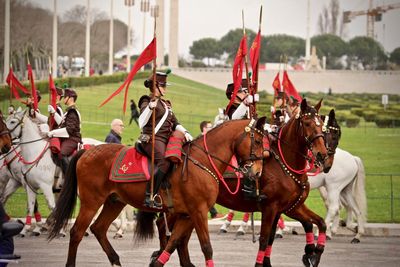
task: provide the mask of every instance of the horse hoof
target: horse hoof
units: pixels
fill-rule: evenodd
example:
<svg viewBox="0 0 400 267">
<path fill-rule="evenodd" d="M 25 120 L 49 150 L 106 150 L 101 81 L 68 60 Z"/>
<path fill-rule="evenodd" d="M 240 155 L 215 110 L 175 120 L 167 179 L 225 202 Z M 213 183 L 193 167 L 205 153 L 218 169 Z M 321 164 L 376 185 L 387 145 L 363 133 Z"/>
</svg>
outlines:
<svg viewBox="0 0 400 267">
<path fill-rule="evenodd" d="M 25 234 L 20 233 L 18 236 L 18 237 L 23 238 L 25 237 Z"/>
<path fill-rule="evenodd" d="M 245 235 L 245 232 L 241 231 L 237 231 L 236 234 L 236 236 L 241 236 Z"/>
<path fill-rule="evenodd" d="M 294 235 L 298 235 L 298 232 L 296 230 L 292 230 L 292 234 Z"/>
<path fill-rule="evenodd" d="M 36 236 L 36 237 L 41 235 L 41 233 L 39 232 L 32 232 L 31 236 Z"/>
<path fill-rule="evenodd" d="M 275 239 L 279 239 L 283 238 L 283 235 L 281 234 L 276 234 L 275 237 Z"/>
<path fill-rule="evenodd" d="M 223 229 L 220 229 L 219 233 L 222 234 L 228 233 L 227 232 L 227 230 Z"/>
<path fill-rule="evenodd" d="M 303 261 L 304 266 L 309 267 L 313 267 L 318 265 L 316 265 L 317 263 L 317 257 L 316 255 L 312 255 L 304 254 L 302 258 L 302 263 Z"/>
<path fill-rule="evenodd" d="M 84 236 L 87 237 L 90 235 L 88 231 L 85 231 Z"/>
<path fill-rule="evenodd" d="M 356 244 L 360 243 L 360 240 L 357 238 L 353 238 L 351 242 L 352 244 Z"/>
<path fill-rule="evenodd" d="M 339 222 L 339 226 L 344 227 L 346 227 L 346 222 L 344 220 L 340 220 Z"/>
<path fill-rule="evenodd" d="M 116 233 L 113 238 L 114 239 L 122 239 L 123 237 L 121 234 L 117 233 Z"/>
<path fill-rule="evenodd" d="M 326 240 L 332 240 L 332 237 L 327 235 L 326 238 Z"/>
</svg>

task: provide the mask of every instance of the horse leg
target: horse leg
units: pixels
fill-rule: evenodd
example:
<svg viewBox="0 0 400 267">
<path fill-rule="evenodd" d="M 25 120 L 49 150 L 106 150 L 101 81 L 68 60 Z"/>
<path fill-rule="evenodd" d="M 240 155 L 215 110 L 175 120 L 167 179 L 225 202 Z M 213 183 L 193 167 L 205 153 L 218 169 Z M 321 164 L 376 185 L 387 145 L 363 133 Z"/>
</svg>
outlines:
<svg viewBox="0 0 400 267">
<path fill-rule="evenodd" d="M 316 214 L 305 206 L 305 204 L 303 203 L 286 215 L 301 222 L 304 229 L 306 233 L 306 240 L 305 253 L 303 256 L 303 264 L 308 267 L 309 266 L 315 267 L 319 265 L 320 259 L 324 250 L 326 239 L 326 226 L 323 218 Z M 314 244 L 314 235 L 312 229 L 315 223 L 318 227 L 319 233 L 316 247 Z"/>
<path fill-rule="evenodd" d="M 227 229 L 228 229 L 234 217 L 234 212 L 233 210 L 229 210 L 227 217 L 225 221 L 221 226 L 220 229 L 220 233 L 227 233 Z"/>
<path fill-rule="evenodd" d="M 28 207 L 26 219 L 26 224 L 23 230 L 20 234 L 21 236 L 26 235 L 26 229 L 31 227 L 32 231 L 32 235 L 35 236 L 39 236 L 41 233 L 39 224 L 41 224 L 41 218 L 42 217 L 36 216 L 35 210 L 37 205 L 37 196 L 36 192 L 32 191 L 32 189 L 28 186 L 26 186 L 27 200 L 27 205 Z M 32 218 L 35 213 L 35 219 L 37 219 L 35 227 L 32 230 L 32 223 L 31 225 Z M 40 221 L 38 223 L 38 221 L 40 217 Z"/>
<path fill-rule="evenodd" d="M 334 217 L 339 215 L 340 194 L 340 190 L 334 189 L 336 190 L 328 190 L 328 196 L 329 206 L 327 212 L 327 214 L 325 220 L 326 227 L 327 227 L 326 231 L 326 235 L 328 239 L 332 239 L 331 224 L 332 222 Z"/>
<path fill-rule="evenodd" d="M 99 198 L 97 198 L 92 195 L 87 197 L 92 199 L 82 198 L 85 196 L 81 194 L 81 205 L 79 213 L 73 226 L 70 231 L 70 239 L 68 252 L 68 256 L 66 266 L 69 267 L 74 267 L 76 264 L 76 256 L 78 247 L 85 233 L 97 211 L 100 207 L 104 200 Z"/>
<path fill-rule="evenodd" d="M 236 236 L 243 235 L 245 234 L 247 229 L 249 217 L 250 215 L 251 214 L 247 212 L 246 211 L 243 215 L 242 221 L 240 226 L 237 231 Z"/>
<path fill-rule="evenodd" d="M 271 236 L 275 234 L 274 227 L 276 227 L 278 216 L 275 209 L 273 206 L 268 206 L 268 209 L 264 208 L 262 211 L 261 227 L 260 231 L 259 246 L 259 250 L 257 254 L 255 266 L 257 267 L 266 266 L 271 266 L 270 261 L 270 252 L 271 247 L 268 246 Z"/>
<path fill-rule="evenodd" d="M 94 234 L 107 256 L 112 266 L 121 266 L 120 260 L 118 255 L 113 248 L 109 241 L 107 237 L 107 231 L 109 227 L 121 211 L 125 206 L 126 204 L 112 198 L 108 197 L 106 201 L 100 214 L 95 221 L 90 227 L 91 232 Z"/>
<path fill-rule="evenodd" d="M 342 195 L 345 200 L 346 204 L 347 214 L 348 219 L 346 225 L 347 223 L 347 227 L 351 227 L 352 223 L 352 217 L 353 213 L 355 214 L 357 219 L 356 234 L 354 238 L 352 239 L 351 243 L 359 243 L 362 235 L 365 233 L 364 222 L 364 217 L 359 208 L 356 202 L 353 197 L 351 188 L 349 189 L 346 187 Z M 353 230 L 355 229 L 350 229 Z"/>
<path fill-rule="evenodd" d="M 264 254 L 263 265 L 261 266 L 266 267 L 271 267 L 271 261 L 270 259 L 272 251 L 272 247 L 274 240 L 276 236 L 276 229 L 279 219 L 280 215 L 279 217 L 278 215 L 274 222 L 271 229 L 271 233 L 268 242 L 268 244 L 265 250 Z M 262 225 L 261 227 L 263 227 Z M 261 254 L 262 256 L 262 253 Z"/>
<path fill-rule="evenodd" d="M 196 266 L 192 264 L 190 258 L 189 252 L 188 245 L 194 226 L 192 226 L 190 231 L 189 229 L 183 236 L 180 243 L 178 244 L 177 251 L 179 256 L 180 264 L 181 266 L 186 267 L 192 267 Z"/>
<path fill-rule="evenodd" d="M 171 236 L 168 241 L 164 249 L 157 259 L 154 259 L 150 264 L 151 267 L 155 267 L 164 266 L 169 259 L 171 255 L 183 239 L 188 235 L 190 235 L 193 229 L 193 224 L 190 217 L 183 215 L 177 215 L 177 217 L 173 227 L 173 231 Z M 207 219 L 207 211 L 205 214 L 206 221 Z M 206 265 L 209 266 L 214 266 L 212 265 Z M 191 264 L 187 266 L 192 266 Z M 199 239 L 200 241 L 200 236 Z M 203 250 L 203 245 L 202 248 Z M 212 250 L 211 253 L 212 255 Z"/>
</svg>

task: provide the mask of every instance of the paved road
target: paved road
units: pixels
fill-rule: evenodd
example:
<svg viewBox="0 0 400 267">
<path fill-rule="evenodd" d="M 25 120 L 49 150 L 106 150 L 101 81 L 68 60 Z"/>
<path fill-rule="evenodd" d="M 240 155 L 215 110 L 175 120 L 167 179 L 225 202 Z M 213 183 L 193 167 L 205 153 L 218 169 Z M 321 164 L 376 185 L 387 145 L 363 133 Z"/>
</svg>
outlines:
<svg viewBox="0 0 400 267">
<path fill-rule="evenodd" d="M 354 267 L 399 266 L 400 258 L 400 237 L 364 237 L 361 244 L 349 244 L 349 236 L 338 236 L 333 240 L 328 242 L 320 266 L 338 267 L 349 266 Z M 69 238 L 55 239 L 49 244 L 44 236 L 36 237 L 15 238 L 16 253 L 20 254 L 22 258 L 18 265 L 10 266 L 23 267 L 27 266 L 53 267 L 64 266 L 67 254 Z M 236 240 L 233 232 L 223 235 L 212 233 L 211 238 L 214 250 L 215 266 L 254 266 L 256 253 L 259 245 L 251 243 L 251 235 L 247 235 Z M 111 237 L 113 233 L 109 232 L 109 236 L 114 247 L 121 257 L 122 266 L 133 266 L 137 267 L 148 266 L 148 260 L 153 250 L 157 248 L 157 239 L 145 244 L 135 245 L 132 240 L 132 232 L 128 233 L 124 239 L 114 241 Z M 302 266 L 301 261 L 305 239 L 305 235 L 287 235 L 282 239 L 276 240 L 272 254 L 272 266 Z M 94 267 L 110 266 L 108 260 L 93 235 L 83 239 L 78 251 L 77 266 Z M 193 233 L 190 245 L 190 251 L 193 263 L 197 266 L 204 266 L 204 259 L 196 235 Z M 166 266 L 179 266 L 176 251 Z"/>
</svg>

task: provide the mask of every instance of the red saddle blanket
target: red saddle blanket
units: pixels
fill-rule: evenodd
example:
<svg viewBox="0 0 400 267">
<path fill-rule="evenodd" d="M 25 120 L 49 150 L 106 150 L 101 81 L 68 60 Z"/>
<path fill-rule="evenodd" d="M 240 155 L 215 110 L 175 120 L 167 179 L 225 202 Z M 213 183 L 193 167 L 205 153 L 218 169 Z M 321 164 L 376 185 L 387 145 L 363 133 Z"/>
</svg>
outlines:
<svg viewBox="0 0 400 267">
<path fill-rule="evenodd" d="M 150 179 L 149 169 L 149 165 L 147 157 L 137 152 L 137 150 L 133 147 L 123 147 L 117 154 L 112 165 L 109 176 L 109 180 L 116 182 L 138 182 L 145 181 Z"/>
</svg>

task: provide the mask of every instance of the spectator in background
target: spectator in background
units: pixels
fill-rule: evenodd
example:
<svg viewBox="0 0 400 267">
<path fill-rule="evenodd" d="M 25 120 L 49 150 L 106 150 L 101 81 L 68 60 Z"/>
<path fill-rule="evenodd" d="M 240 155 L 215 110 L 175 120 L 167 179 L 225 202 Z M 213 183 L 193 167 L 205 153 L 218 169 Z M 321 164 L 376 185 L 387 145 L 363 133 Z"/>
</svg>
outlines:
<svg viewBox="0 0 400 267">
<path fill-rule="evenodd" d="M 23 228 L 23 223 L 13 221 L 9 221 L 8 217 L 1 202 L 0 202 L 0 260 L 7 261 L 11 261 L 15 260 L 20 259 L 20 256 L 14 254 L 14 247 L 13 236 L 19 234 Z M 0 262 L 0 267 L 4 267 L 7 266 L 7 262 Z"/>
<path fill-rule="evenodd" d="M 106 143 L 114 143 L 121 144 L 122 137 L 121 136 L 122 133 L 124 128 L 124 124 L 123 124 L 122 120 L 118 119 L 114 119 L 111 123 L 111 129 L 105 140 Z"/>
<path fill-rule="evenodd" d="M 203 135 L 209 131 L 211 128 L 212 130 L 212 125 L 211 121 L 202 121 L 200 124 L 201 135 Z M 215 207 L 216 206 L 212 206 L 209 211 L 212 219 L 219 219 L 224 217 L 224 215 L 220 213 L 219 214 Z"/>
<path fill-rule="evenodd" d="M 131 125 L 133 119 L 134 121 L 135 119 L 135 121 L 138 126 L 138 121 L 139 115 L 140 115 L 138 110 L 136 104 L 132 98 L 130 101 L 131 118 L 130 119 L 129 125 Z"/>
</svg>

